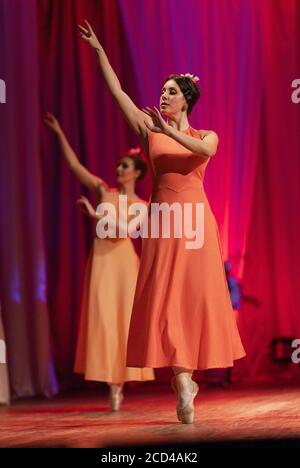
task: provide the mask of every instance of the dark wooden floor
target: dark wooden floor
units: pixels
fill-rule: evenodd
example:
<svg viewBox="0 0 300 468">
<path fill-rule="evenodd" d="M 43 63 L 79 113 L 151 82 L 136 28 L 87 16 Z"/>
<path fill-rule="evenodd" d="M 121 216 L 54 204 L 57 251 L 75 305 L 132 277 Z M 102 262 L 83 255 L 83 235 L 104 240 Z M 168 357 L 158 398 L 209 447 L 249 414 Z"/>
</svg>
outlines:
<svg viewBox="0 0 300 468">
<path fill-rule="evenodd" d="M 97 447 L 167 443 L 176 444 L 209 441 L 221 441 L 243 439 L 251 440 L 265 438 L 279 439 L 288 438 L 300 438 L 300 387 L 250 387 L 233 386 L 226 388 L 200 388 L 200 393 L 196 400 L 196 416 L 194 425 L 183 425 L 177 422 L 175 411 L 175 397 L 167 385 L 154 383 L 143 383 L 133 388 L 128 388 L 122 410 L 117 413 L 110 413 L 106 398 L 108 393 L 102 390 L 99 395 L 84 394 L 60 397 L 50 400 L 26 400 L 15 402 L 10 407 L 0 407 L 0 447 L 38 447 L 42 446 Z"/>
</svg>

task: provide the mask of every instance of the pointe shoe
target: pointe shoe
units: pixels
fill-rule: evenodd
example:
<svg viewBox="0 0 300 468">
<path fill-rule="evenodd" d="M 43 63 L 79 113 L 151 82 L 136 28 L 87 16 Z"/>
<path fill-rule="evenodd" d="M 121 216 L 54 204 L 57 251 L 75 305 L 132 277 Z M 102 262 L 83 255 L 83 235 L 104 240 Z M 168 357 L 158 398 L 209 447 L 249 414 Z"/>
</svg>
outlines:
<svg viewBox="0 0 300 468">
<path fill-rule="evenodd" d="M 111 384 L 110 387 L 109 400 L 112 412 L 113 411 L 119 411 L 122 401 L 124 397 L 122 391 L 122 387 L 121 385 Z"/>
<path fill-rule="evenodd" d="M 177 416 L 178 420 L 184 424 L 189 424 L 193 423 L 194 419 L 194 408 L 193 401 L 197 394 L 199 390 L 198 384 L 190 378 L 187 379 L 187 387 L 185 391 L 180 391 L 177 384 L 179 382 L 177 381 L 178 377 L 174 376 L 171 381 L 171 386 L 177 396 Z M 183 399 L 187 400 L 189 401 L 183 405 L 179 401 Z"/>
</svg>

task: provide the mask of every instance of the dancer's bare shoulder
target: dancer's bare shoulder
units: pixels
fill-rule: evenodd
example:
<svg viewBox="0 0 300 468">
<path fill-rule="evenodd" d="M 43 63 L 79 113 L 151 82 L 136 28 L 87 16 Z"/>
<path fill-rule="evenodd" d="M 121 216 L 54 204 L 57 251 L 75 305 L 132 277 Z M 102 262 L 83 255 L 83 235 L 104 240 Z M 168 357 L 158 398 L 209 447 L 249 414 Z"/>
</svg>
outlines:
<svg viewBox="0 0 300 468">
<path fill-rule="evenodd" d="M 96 190 L 95 190 L 101 197 L 105 192 L 110 190 L 110 188 L 106 182 L 106 181 L 101 178 L 97 176 L 96 177 Z"/>
<path fill-rule="evenodd" d="M 101 185 L 100 187 L 99 185 L 99 196 L 98 203 L 108 202 L 112 202 L 117 201 L 119 194 L 118 189 L 113 187 L 105 186 Z"/>
<path fill-rule="evenodd" d="M 201 139 L 204 139 L 205 137 L 210 135 L 216 138 L 218 138 L 218 136 L 216 132 L 212 130 L 206 130 L 202 129 L 197 131 L 200 136 Z"/>
<path fill-rule="evenodd" d="M 119 188 L 114 187 L 110 187 L 108 191 L 107 192 L 107 196 L 111 198 L 118 198 L 120 194 L 119 190 L 117 189 Z"/>
</svg>

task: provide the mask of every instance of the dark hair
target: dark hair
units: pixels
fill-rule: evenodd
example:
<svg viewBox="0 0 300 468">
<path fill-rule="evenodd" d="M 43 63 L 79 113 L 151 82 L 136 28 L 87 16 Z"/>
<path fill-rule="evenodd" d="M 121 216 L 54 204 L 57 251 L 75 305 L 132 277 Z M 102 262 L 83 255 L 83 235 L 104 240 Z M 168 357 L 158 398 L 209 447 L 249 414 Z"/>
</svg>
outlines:
<svg viewBox="0 0 300 468">
<path fill-rule="evenodd" d="M 176 74 L 171 74 L 165 79 L 164 84 L 169 80 L 173 79 L 177 84 L 181 90 L 183 94 L 188 105 L 187 114 L 189 115 L 200 96 L 202 92 L 201 88 L 189 77 L 183 76 Z"/>
<path fill-rule="evenodd" d="M 126 158 L 130 158 L 133 162 L 135 171 L 136 170 L 140 170 L 141 172 L 139 176 L 138 175 L 137 180 L 142 180 L 146 174 L 148 169 L 147 165 L 142 158 L 142 152 L 140 148 L 135 148 L 122 153 L 121 154 L 121 159 Z"/>
<path fill-rule="evenodd" d="M 147 165 L 140 156 L 136 155 L 130 155 L 126 156 L 128 157 L 133 161 L 135 170 L 140 170 L 141 172 L 137 179 L 138 180 L 142 180 L 146 174 L 148 169 Z"/>
</svg>

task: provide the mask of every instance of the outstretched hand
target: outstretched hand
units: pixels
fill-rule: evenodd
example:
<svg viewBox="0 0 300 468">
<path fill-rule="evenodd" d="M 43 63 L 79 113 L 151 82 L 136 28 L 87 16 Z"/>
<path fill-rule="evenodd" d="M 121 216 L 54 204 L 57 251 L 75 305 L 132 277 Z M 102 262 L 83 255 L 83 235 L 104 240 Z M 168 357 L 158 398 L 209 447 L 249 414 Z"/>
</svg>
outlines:
<svg viewBox="0 0 300 468">
<path fill-rule="evenodd" d="M 85 20 L 86 26 L 87 27 L 84 27 L 80 25 L 78 25 L 80 37 L 85 41 L 94 49 L 100 49 L 101 47 L 100 43 L 91 26 L 88 22 L 89 21 Z"/>
<path fill-rule="evenodd" d="M 152 125 L 145 121 L 145 124 L 149 130 L 153 132 L 158 133 L 168 134 L 169 128 L 169 126 L 165 121 L 156 107 L 146 107 L 142 109 L 144 113 L 151 117 L 152 121 Z"/>
<path fill-rule="evenodd" d="M 47 112 L 45 115 L 43 120 L 46 125 L 53 131 L 57 133 L 61 130 L 61 129 L 60 125 L 58 121 L 52 113 Z"/>
</svg>

